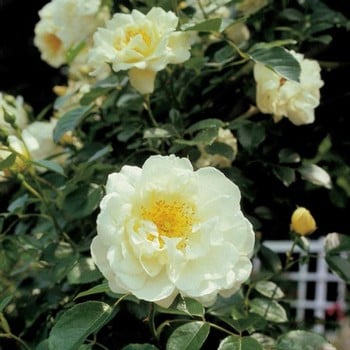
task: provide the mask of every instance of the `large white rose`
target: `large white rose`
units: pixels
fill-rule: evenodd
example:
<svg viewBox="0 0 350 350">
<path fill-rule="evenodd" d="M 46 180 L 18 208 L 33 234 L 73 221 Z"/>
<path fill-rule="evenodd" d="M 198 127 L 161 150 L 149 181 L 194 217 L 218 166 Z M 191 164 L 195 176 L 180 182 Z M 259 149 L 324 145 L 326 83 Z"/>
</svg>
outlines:
<svg viewBox="0 0 350 350">
<path fill-rule="evenodd" d="M 101 7 L 101 0 L 53 0 L 42 8 L 39 12 L 40 21 L 35 25 L 35 35 L 34 42 L 40 51 L 42 59 L 54 67 L 58 67 L 66 62 L 66 55 L 68 50 L 82 43 L 88 44 L 97 28 L 104 25 L 105 21 L 110 17 L 109 10 L 105 7 Z"/>
<path fill-rule="evenodd" d="M 111 290 L 117 293 L 129 292 L 141 299 L 155 302 L 164 306 L 169 306 L 177 294 L 194 298 L 206 305 L 211 305 L 218 295 L 229 296 L 236 292 L 251 273 L 252 265 L 250 259 L 253 249 L 255 237 L 251 225 L 241 212 L 240 205 L 240 192 L 237 186 L 216 169 L 212 167 L 202 168 L 194 172 L 189 159 L 172 156 L 151 156 L 141 168 L 134 166 L 124 166 L 119 173 L 113 173 L 109 175 L 106 187 L 106 194 L 100 205 L 101 210 L 97 219 L 97 236 L 92 240 L 91 253 L 96 264 L 108 281 Z"/>
<path fill-rule="evenodd" d="M 188 35 L 183 32 L 175 31 L 179 20 L 174 13 L 170 11 L 166 12 L 162 8 L 154 7 L 146 15 L 134 9 L 130 14 L 117 13 L 107 23 L 105 28 L 99 28 L 94 35 L 94 47 L 91 49 L 89 62 L 95 69 L 93 74 L 98 74 L 102 71 L 106 70 L 110 64 L 115 72 L 122 70 L 129 70 L 129 76 L 131 84 L 139 91 L 145 94 L 153 92 L 156 73 L 164 68 L 169 64 L 175 64 L 185 62 L 190 56 L 190 40 Z"/>
<path fill-rule="evenodd" d="M 14 119 L 15 124 L 19 129 L 23 129 L 27 125 L 28 121 L 28 115 L 26 110 L 24 104 L 22 96 L 18 96 L 15 98 L 14 96 L 10 95 L 0 92 L 0 128 L 4 130 L 4 131 L 9 134 L 15 133 L 12 127 L 5 119 L 6 114 Z"/>
<path fill-rule="evenodd" d="M 256 96 L 258 108 L 264 113 L 269 113 L 273 115 L 275 121 L 279 121 L 283 116 L 288 118 L 293 124 L 298 125 L 313 123 L 315 118 L 314 109 L 319 105 L 320 97 L 320 89 L 323 85 L 320 74 L 320 67 L 317 61 L 309 59 L 305 59 L 303 55 L 292 51 L 288 51 L 294 56 L 301 66 L 300 82 L 291 81 L 283 78 L 261 63 L 256 63 L 254 67 L 254 75 L 257 85 L 257 94 Z"/>
</svg>

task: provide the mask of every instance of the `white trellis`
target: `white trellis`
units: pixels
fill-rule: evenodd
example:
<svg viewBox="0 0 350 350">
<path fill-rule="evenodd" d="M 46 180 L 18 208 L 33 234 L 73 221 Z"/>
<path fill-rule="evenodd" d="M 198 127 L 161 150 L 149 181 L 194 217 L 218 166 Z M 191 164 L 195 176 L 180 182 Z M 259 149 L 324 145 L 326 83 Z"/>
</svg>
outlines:
<svg viewBox="0 0 350 350">
<path fill-rule="evenodd" d="M 287 272 L 283 275 L 290 281 L 295 282 L 297 290 L 296 299 L 290 301 L 291 305 L 296 311 L 296 320 L 301 321 L 305 320 L 306 310 L 312 311 L 314 317 L 320 320 L 325 320 L 326 316 L 327 310 L 334 308 L 335 306 L 339 306 L 341 310 L 345 310 L 345 304 L 346 284 L 336 275 L 329 270 L 324 256 L 324 238 L 316 240 L 310 240 L 310 247 L 309 251 L 315 256 L 315 264 L 311 271 L 308 264 L 298 264 L 297 271 Z M 291 246 L 291 241 L 270 241 L 263 241 L 263 244 L 278 254 L 283 254 L 290 250 Z M 319 323 L 314 326 L 314 332 L 325 333 L 325 327 L 323 323 Z M 314 285 L 312 299 L 308 293 L 308 286 L 311 282 Z M 296 247 L 295 254 L 303 254 L 300 248 Z M 329 289 L 330 283 L 337 288 L 332 288 L 332 294 Z M 257 268 L 259 268 L 260 261 L 257 261 Z"/>
</svg>

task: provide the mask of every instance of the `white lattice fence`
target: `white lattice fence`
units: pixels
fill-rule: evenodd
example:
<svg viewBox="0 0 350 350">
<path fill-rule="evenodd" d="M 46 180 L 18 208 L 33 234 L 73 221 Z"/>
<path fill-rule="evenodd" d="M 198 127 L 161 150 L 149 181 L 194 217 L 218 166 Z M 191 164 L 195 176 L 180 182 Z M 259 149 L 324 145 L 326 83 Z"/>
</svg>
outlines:
<svg viewBox="0 0 350 350">
<path fill-rule="evenodd" d="M 285 273 L 284 275 L 288 281 L 295 282 L 296 288 L 296 296 L 295 300 L 290 300 L 290 304 L 296 310 L 296 320 L 301 322 L 305 320 L 306 312 L 311 312 L 314 318 L 321 320 L 326 320 L 327 311 L 337 307 L 345 311 L 345 303 L 346 285 L 340 278 L 329 270 L 324 255 L 324 238 L 317 240 L 310 240 L 310 253 L 315 257 L 310 259 L 309 264 L 297 264 L 295 271 Z M 264 241 L 264 245 L 279 254 L 284 254 L 291 249 L 291 241 Z M 325 327 L 323 323 L 317 323 L 314 327 L 314 331 L 321 333 L 325 333 Z M 295 247 L 295 254 L 300 255 L 304 254 L 299 247 Z M 260 262 L 256 261 L 258 270 Z"/>
</svg>

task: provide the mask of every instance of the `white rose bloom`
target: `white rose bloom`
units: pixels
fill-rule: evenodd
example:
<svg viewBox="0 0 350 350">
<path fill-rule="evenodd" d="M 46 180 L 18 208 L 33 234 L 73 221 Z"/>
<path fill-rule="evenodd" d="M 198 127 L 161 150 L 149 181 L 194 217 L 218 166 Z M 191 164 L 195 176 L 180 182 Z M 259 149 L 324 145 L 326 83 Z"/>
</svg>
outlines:
<svg viewBox="0 0 350 350">
<path fill-rule="evenodd" d="M 0 92 L 0 128 L 4 130 L 7 134 L 13 134 L 14 132 L 13 128 L 9 123 L 5 121 L 5 114 L 9 115 L 13 117 L 16 124 L 19 129 L 23 129 L 27 125 L 28 121 L 28 115 L 24 107 L 24 104 L 22 96 L 18 96 L 16 97 Z"/>
<path fill-rule="evenodd" d="M 103 26 L 106 21 L 110 16 L 109 11 L 106 7 L 101 7 L 101 0 L 52 0 L 39 11 L 40 20 L 35 27 L 35 35 L 34 42 L 40 51 L 42 59 L 54 67 L 58 67 L 66 62 L 66 54 L 69 49 L 83 42 L 88 43 L 91 39 L 93 34 L 99 26 Z"/>
<path fill-rule="evenodd" d="M 140 299 L 155 302 L 166 307 L 170 305 L 178 293 L 198 300 L 207 306 L 212 304 L 218 295 L 229 296 L 236 292 L 249 277 L 252 267 L 250 259 L 253 251 L 255 236 L 251 225 L 240 210 L 240 190 L 218 170 L 212 167 L 202 168 L 194 172 L 189 159 L 172 156 L 151 156 L 141 168 L 134 166 L 124 166 L 119 173 L 113 173 L 109 175 L 106 187 L 106 194 L 100 205 L 101 210 L 97 219 L 97 236 L 92 240 L 91 253 L 96 264 L 108 281 L 112 291 L 118 293 L 131 293 Z"/>
<path fill-rule="evenodd" d="M 276 122 L 280 120 L 283 116 L 288 118 L 293 124 L 298 125 L 313 123 L 315 118 L 314 113 L 314 109 L 319 105 L 320 95 L 320 89 L 323 85 L 320 74 L 320 67 L 317 61 L 303 58 L 304 56 L 293 51 L 289 51 L 297 60 L 301 67 L 300 82 L 291 81 L 285 79 L 260 63 L 256 63 L 254 67 L 254 75 L 257 85 L 257 94 L 256 96 L 258 108 L 264 113 L 268 113 L 272 114 Z"/>
<path fill-rule="evenodd" d="M 110 63 L 115 72 L 122 70 L 129 70 L 129 76 L 131 85 L 143 94 L 152 92 L 154 88 L 154 81 L 157 72 L 163 69 L 169 64 L 175 64 L 185 62 L 190 56 L 190 41 L 187 33 L 176 31 L 178 19 L 172 11 L 167 12 L 158 7 L 154 7 L 145 15 L 135 9 L 129 14 L 116 13 L 107 23 L 105 28 L 99 28 L 94 35 L 94 47 L 91 49 L 89 62 L 95 69 L 93 74 L 98 74 L 102 71 L 105 71 Z"/>
<path fill-rule="evenodd" d="M 38 121 L 34 122 L 22 131 L 22 139 L 26 146 L 32 160 L 36 161 L 46 159 L 60 154 L 65 150 L 60 146 L 54 143 L 53 138 L 53 131 L 57 123 L 57 119 L 52 119 L 49 121 Z M 67 157 L 64 155 L 57 158 L 59 162 L 63 161 Z"/>
</svg>

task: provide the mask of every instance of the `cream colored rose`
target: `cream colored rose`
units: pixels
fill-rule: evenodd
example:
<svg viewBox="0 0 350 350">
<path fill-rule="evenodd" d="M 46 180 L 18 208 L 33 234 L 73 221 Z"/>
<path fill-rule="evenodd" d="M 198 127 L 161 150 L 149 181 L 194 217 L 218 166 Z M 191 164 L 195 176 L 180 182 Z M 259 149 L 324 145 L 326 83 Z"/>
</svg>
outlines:
<svg viewBox="0 0 350 350">
<path fill-rule="evenodd" d="M 254 75 L 257 85 L 257 92 L 256 96 L 258 108 L 264 113 L 272 114 L 276 122 L 280 120 L 283 116 L 288 118 L 293 124 L 298 125 L 313 123 L 315 118 L 314 113 L 314 109 L 319 105 L 320 97 L 320 89 L 323 85 L 320 74 L 320 67 L 317 61 L 309 59 L 305 59 L 303 55 L 290 50 L 290 52 L 297 60 L 301 67 L 300 82 L 291 81 L 283 78 L 261 63 L 256 63 L 254 67 Z"/>
<path fill-rule="evenodd" d="M 237 186 L 216 169 L 211 167 L 202 168 L 194 172 L 189 159 L 172 156 L 151 156 L 141 168 L 134 166 L 124 166 L 120 172 L 109 175 L 106 187 L 106 194 L 100 205 L 101 210 L 97 219 L 97 236 L 92 240 L 91 253 L 96 264 L 108 281 L 112 291 L 118 293 L 130 293 L 143 300 L 152 301 L 164 306 L 169 306 L 177 294 L 194 298 L 207 305 L 213 304 L 218 294 L 229 296 L 236 292 L 249 277 L 252 267 L 250 259 L 253 251 L 255 237 L 251 225 L 241 212 L 240 205 L 240 192 Z"/>
<path fill-rule="evenodd" d="M 40 51 L 42 59 L 54 67 L 58 67 L 63 64 L 67 63 L 66 56 L 68 50 L 82 43 L 89 44 L 93 34 L 99 26 L 103 26 L 106 20 L 110 17 L 109 10 L 105 7 L 101 7 L 101 0 L 52 0 L 39 11 L 40 20 L 35 27 L 35 34 L 34 43 Z"/>
<path fill-rule="evenodd" d="M 219 128 L 218 135 L 215 141 L 228 145 L 232 150 L 232 158 L 228 158 L 222 155 L 218 154 L 210 154 L 205 150 L 205 146 L 200 146 L 198 147 L 201 153 L 200 157 L 197 160 L 195 164 L 197 168 L 208 166 L 212 166 L 221 168 L 225 168 L 230 167 L 232 162 L 235 158 L 237 154 L 237 140 L 230 130 L 228 129 Z"/>
<path fill-rule="evenodd" d="M 56 161 L 61 162 L 65 161 L 66 155 L 61 155 L 64 151 L 63 147 L 54 143 L 53 138 L 53 131 L 57 123 L 57 119 L 52 119 L 49 121 L 37 121 L 31 124 L 26 128 L 22 132 L 22 138 L 24 142 L 29 153 L 31 159 L 35 161 L 55 157 Z"/>
<path fill-rule="evenodd" d="M 175 31 L 179 20 L 172 11 L 167 12 L 158 7 L 153 7 L 146 15 L 134 9 L 130 14 L 117 13 L 106 25 L 106 28 L 99 28 L 94 35 L 94 47 L 91 49 L 89 62 L 95 69 L 93 74 L 98 74 L 106 69 L 110 64 L 115 72 L 123 70 L 128 70 L 131 84 L 139 91 L 144 94 L 151 93 L 154 88 L 154 81 L 157 72 L 163 69 L 169 64 L 175 64 L 185 62 L 190 56 L 190 44 L 188 35 L 183 32 Z"/>
<path fill-rule="evenodd" d="M 19 129 L 23 129 L 28 123 L 28 115 L 26 110 L 24 104 L 22 96 L 18 96 L 16 97 L 0 92 L 0 128 L 8 134 L 13 134 L 14 132 L 12 127 L 5 119 L 6 115 L 11 117 L 14 121 L 16 125 Z"/>
</svg>

